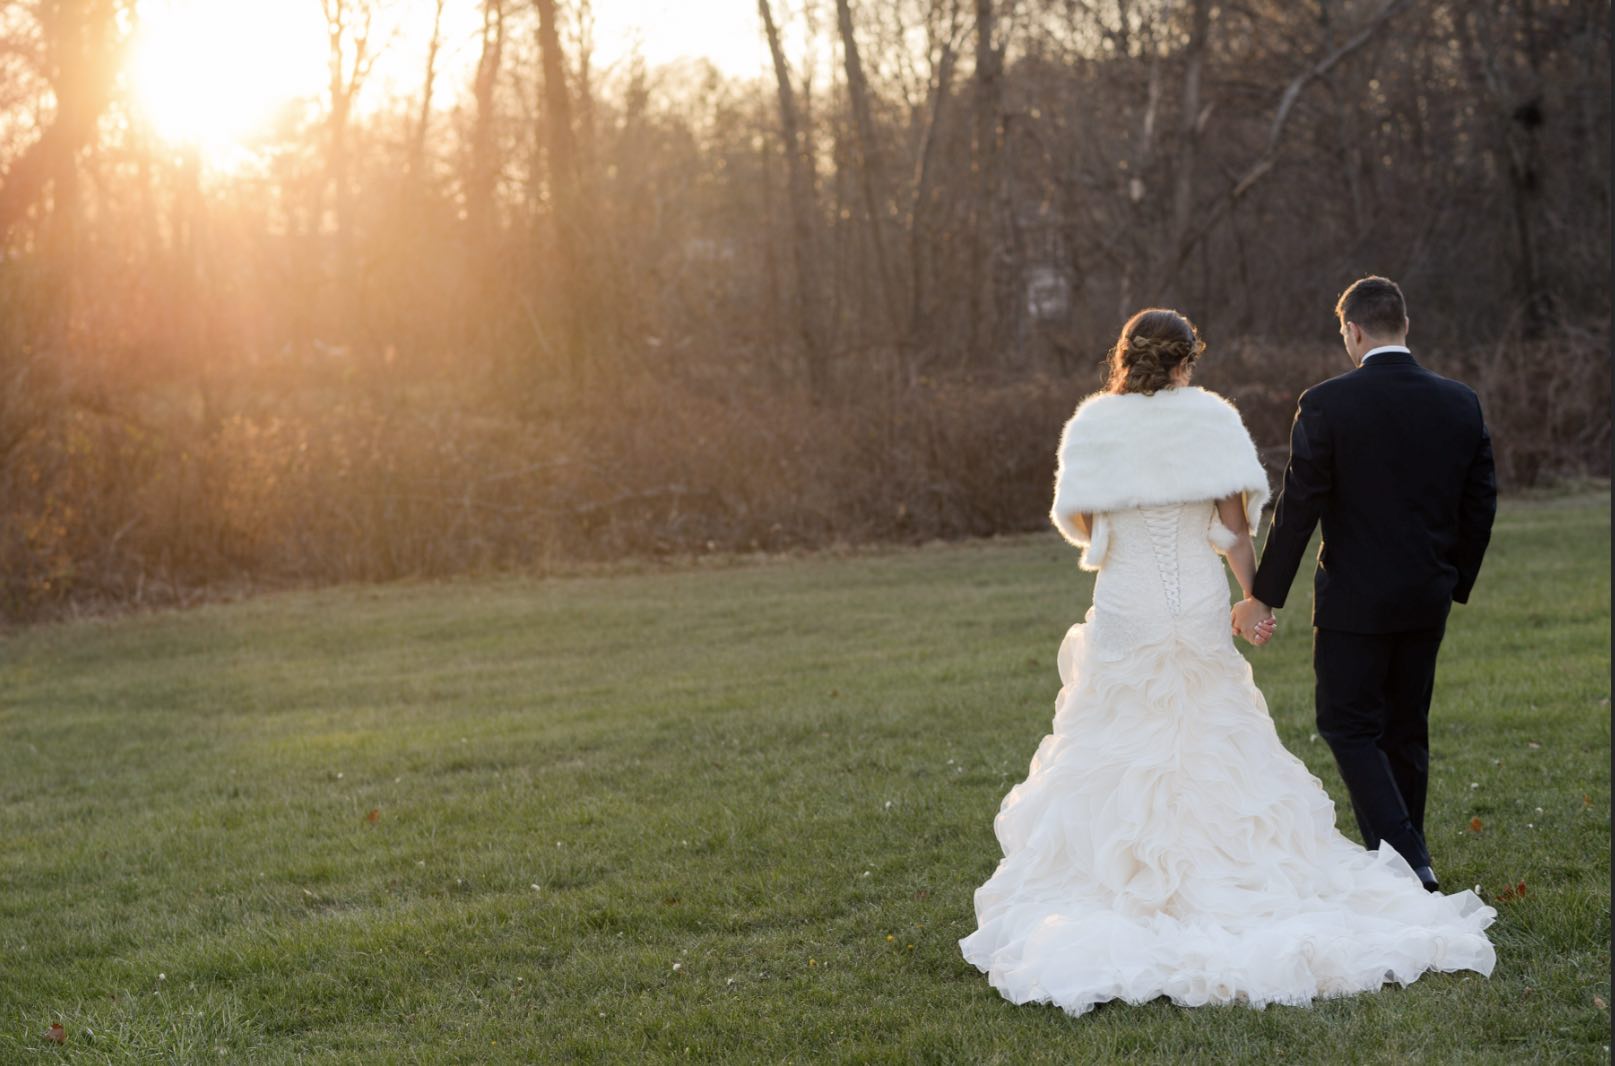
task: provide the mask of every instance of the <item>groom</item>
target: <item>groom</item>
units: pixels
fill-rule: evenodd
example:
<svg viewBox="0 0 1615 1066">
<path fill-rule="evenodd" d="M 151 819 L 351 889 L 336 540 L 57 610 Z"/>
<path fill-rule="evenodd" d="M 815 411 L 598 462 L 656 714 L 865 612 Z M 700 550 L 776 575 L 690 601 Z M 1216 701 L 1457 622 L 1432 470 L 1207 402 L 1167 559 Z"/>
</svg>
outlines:
<svg viewBox="0 0 1615 1066">
<path fill-rule="evenodd" d="M 1439 646 L 1452 602 L 1467 603 L 1487 545 L 1497 503 L 1490 438 L 1474 391 L 1421 367 L 1405 344 L 1409 325 L 1402 291 L 1389 279 L 1370 275 L 1351 284 L 1336 304 L 1341 336 L 1355 369 L 1302 392 L 1292 429 L 1290 458 L 1250 597 L 1234 607 L 1234 624 L 1248 634 L 1283 604 L 1316 524 L 1322 523 L 1323 536 L 1314 583 L 1314 661 L 1317 728 L 1331 746 L 1367 848 L 1389 843 L 1413 868 L 1429 891 L 1440 891 L 1423 831 L 1429 755 L 1427 721 Z"/>
</svg>

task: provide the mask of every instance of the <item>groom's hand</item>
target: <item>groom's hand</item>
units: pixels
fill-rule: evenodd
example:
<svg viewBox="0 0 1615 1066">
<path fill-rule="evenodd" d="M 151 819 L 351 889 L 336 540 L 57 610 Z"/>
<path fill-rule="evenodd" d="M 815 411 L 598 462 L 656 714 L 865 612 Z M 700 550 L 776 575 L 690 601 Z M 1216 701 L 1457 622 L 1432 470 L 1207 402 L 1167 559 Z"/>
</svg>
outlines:
<svg viewBox="0 0 1615 1066">
<path fill-rule="evenodd" d="M 1231 613 L 1231 620 L 1234 632 L 1252 644 L 1259 646 L 1268 642 L 1277 628 L 1272 609 L 1260 601 L 1253 598 L 1246 598 L 1233 606 Z"/>
</svg>

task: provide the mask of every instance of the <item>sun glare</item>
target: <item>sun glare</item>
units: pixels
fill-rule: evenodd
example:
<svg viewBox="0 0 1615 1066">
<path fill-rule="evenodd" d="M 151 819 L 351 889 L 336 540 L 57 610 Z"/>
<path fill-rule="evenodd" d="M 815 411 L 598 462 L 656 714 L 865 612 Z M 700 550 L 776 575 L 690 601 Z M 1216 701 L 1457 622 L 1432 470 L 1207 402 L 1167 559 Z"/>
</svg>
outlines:
<svg viewBox="0 0 1615 1066">
<path fill-rule="evenodd" d="M 301 98 L 320 98 L 326 89 L 328 40 L 319 0 L 139 0 L 139 19 L 128 71 L 136 111 L 158 137 L 176 147 L 195 148 L 214 169 L 233 169 L 254 157 L 253 144 L 284 105 Z M 638 50 L 651 66 L 704 56 L 730 76 L 755 77 L 767 74 L 766 57 L 754 8 L 728 0 L 613 0 L 594 4 L 596 69 L 619 68 L 631 50 Z M 372 47 L 376 53 L 376 69 L 358 104 L 359 112 L 419 92 L 422 64 L 433 25 L 434 0 L 399 0 L 379 7 Z M 451 3 L 443 13 L 443 51 L 438 57 L 439 108 L 451 101 L 455 85 L 468 86 L 476 65 L 481 5 Z"/>
<path fill-rule="evenodd" d="M 614 2 L 596 2 L 593 7 L 601 63 L 619 61 L 635 46 L 651 66 L 702 57 L 711 61 L 724 74 L 745 79 L 769 73 L 768 56 L 755 3 L 736 3 L 732 0 L 618 0 Z"/>
<path fill-rule="evenodd" d="M 143 3 L 129 70 L 138 110 L 161 138 L 177 146 L 196 147 L 216 166 L 246 154 L 246 146 L 284 103 L 319 89 L 321 73 L 322 26 L 295 15 L 298 8 L 318 12 L 314 5 L 280 4 L 239 0 L 171 0 L 165 3 Z"/>
</svg>

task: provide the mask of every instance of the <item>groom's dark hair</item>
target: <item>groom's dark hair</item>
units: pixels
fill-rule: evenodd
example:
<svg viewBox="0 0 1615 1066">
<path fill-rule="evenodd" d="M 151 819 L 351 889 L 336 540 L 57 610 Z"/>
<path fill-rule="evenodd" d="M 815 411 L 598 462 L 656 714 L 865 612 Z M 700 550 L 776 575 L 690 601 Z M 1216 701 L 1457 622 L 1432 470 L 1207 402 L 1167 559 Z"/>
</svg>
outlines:
<svg viewBox="0 0 1615 1066">
<path fill-rule="evenodd" d="M 1357 280 L 1341 294 L 1335 309 L 1341 323 L 1353 322 L 1371 336 L 1379 337 L 1392 336 L 1403 332 L 1407 324 L 1406 307 L 1402 291 L 1395 282 L 1381 276 L 1369 276 Z"/>
</svg>

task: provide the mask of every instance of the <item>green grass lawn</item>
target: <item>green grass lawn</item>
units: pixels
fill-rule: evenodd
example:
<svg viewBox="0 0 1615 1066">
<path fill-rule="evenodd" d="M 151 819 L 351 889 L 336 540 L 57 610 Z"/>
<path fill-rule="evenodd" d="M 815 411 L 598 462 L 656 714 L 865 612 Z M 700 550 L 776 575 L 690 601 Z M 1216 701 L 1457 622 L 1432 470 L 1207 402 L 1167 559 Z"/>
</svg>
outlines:
<svg viewBox="0 0 1615 1066">
<path fill-rule="evenodd" d="M 1058 641 L 1087 607 L 1091 581 L 1055 534 L 614 576 L 487 580 L 287 593 L 183 612 L 37 627 L 0 641 L 0 1062 L 435 1062 L 700 1060 L 825 1062 L 1408 1061 L 1608 1061 L 1609 1031 L 1609 510 L 1607 496 L 1506 502 L 1474 601 L 1450 622 L 1433 711 L 1429 837 L 1439 873 L 1450 888 L 1479 884 L 1489 899 L 1523 879 L 1525 898 L 1497 904 L 1495 975 L 1431 974 L 1410 986 L 1296 1009 L 1110 1004 L 1083 1018 L 1003 1001 L 955 945 L 973 928 L 972 893 L 999 860 L 991 819 L 1052 721 Z M 1326 746 L 1313 738 L 1306 592 L 1298 589 L 1278 640 L 1250 655 L 1283 739 L 1328 784 L 1349 834 L 1356 832 Z M 64 1046 L 41 1037 L 53 1020 L 65 1026 Z"/>
</svg>

